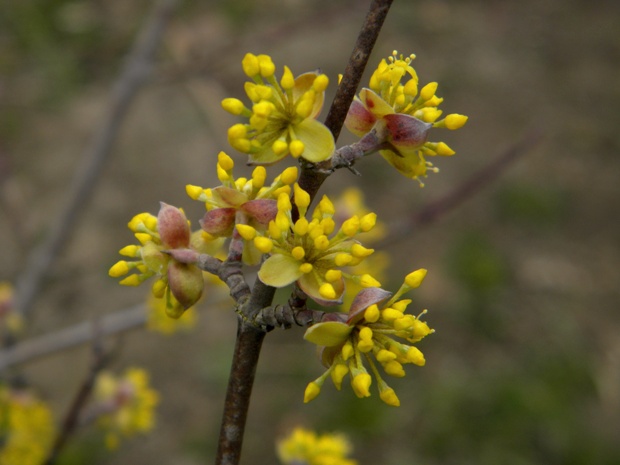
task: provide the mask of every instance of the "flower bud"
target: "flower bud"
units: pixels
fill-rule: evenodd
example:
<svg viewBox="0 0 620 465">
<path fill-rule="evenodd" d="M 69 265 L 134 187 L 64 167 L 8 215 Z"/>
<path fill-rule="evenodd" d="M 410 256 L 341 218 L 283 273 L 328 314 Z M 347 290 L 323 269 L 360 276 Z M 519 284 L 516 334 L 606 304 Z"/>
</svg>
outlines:
<svg viewBox="0 0 620 465">
<path fill-rule="evenodd" d="M 244 57 L 242 61 L 242 67 L 244 72 L 247 76 L 252 78 L 260 73 L 260 69 L 258 57 L 255 54 L 247 53 Z"/>
<path fill-rule="evenodd" d="M 298 167 L 294 166 L 285 169 L 280 176 L 280 179 L 282 183 L 288 185 L 293 183 L 297 180 L 298 174 Z"/>
<path fill-rule="evenodd" d="M 347 365 L 340 363 L 335 365 L 330 374 L 335 387 L 340 391 L 343 379 L 349 371 Z"/>
<path fill-rule="evenodd" d="M 357 397 L 361 398 L 370 396 L 369 388 L 372 382 L 371 376 L 367 373 L 359 373 L 353 377 L 352 382 L 352 386 L 355 393 Z"/>
<path fill-rule="evenodd" d="M 396 407 L 400 406 L 400 401 L 395 393 L 394 389 L 388 387 L 380 391 L 380 394 L 379 394 L 382 401 L 391 406 L 395 406 Z"/>
<path fill-rule="evenodd" d="M 445 119 L 445 127 L 448 129 L 453 130 L 461 128 L 467 122 L 468 118 L 467 116 L 458 114 L 448 114 Z"/>
<path fill-rule="evenodd" d="M 319 395 L 321 388 L 321 387 L 315 380 L 307 385 L 304 395 L 304 403 L 308 403 Z"/>
<path fill-rule="evenodd" d="M 410 287 L 414 289 L 420 286 L 425 277 L 427 273 L 427 269 L 419 269 L 415 271 L 408 274 L 405 279 L 405 283 Z"/>
</svg>

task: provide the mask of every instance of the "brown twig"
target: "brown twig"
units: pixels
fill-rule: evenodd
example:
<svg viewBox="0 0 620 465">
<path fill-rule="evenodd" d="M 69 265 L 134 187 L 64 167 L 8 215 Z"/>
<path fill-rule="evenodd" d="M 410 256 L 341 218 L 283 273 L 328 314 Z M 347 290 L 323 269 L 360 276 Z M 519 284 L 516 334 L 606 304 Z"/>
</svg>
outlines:
<svg viewBox="0 0 620 465">
<path fill-rule="evenodd" d="M 72 326 L 34 338 L 27 340 L 21 340 L 15 345 L 0 351 L 0 374 L 8 368 L 35 360 L 85 344 L 92 343 L 92 321 L 83 321 Z M 147 318 L 147 310 L 144 304 L 138 304 L 104 316 L 98 319 L 98 327 L 102 337 L 112 336 L 146 326 Z M 227 296 L 217 300 L 211 296 L 203 303 L 211 307 L 218 307 L 229 306 L 230 300 Z"/>
<path fill-rule="evenodd" d="M 61 429 L 56 439 L 49 455 L 44 464 L 49 465 L 56 463 L 58 456 L 65 446 L 68 440 L 74 432 L 78 424 L 79 417 L 91 394 L 98 374 L 104 366 L 107 358 L 104 356 L 100 332 L 95 321 L 92 328 L 96 334 L 93 337 L 93 360 L 89 371 L 77 392 L 64 418 Z"/>
<path fill-rule="evenodd" d="M 240 317 L 238 321 L 237 337 L 227 391 L 215 465 L 238 465 L 240 458 L 244 432 L 255 373 L 262 344 L 265 334 L 264 330 L 257 327 Z M 337 140 L 349 107 L 352 101 L 369 57 L 393 0 L 373 0 L 333 103 L 328 114 L 326 124 Z M 275 288 L 265 285 L 257 278 L 250 298 L 242 312 L 251 321 L 265 308 L 272 305 Z M 328 174 L 307 164 L 302 167 L 299 184 L 313 199 Z"/>
<path fill-rule="evenodd" d="M 104 121 L 94 138 L 90 147 L 84 152 L 81 169 L 76 172 L 65 203 L 45 240 L 31 253 L 25 269 L 17 281 L 17 309 L 23 314 L 28 314 L 39 291 L 42 283 L 51 265 L 69 239 L 70 235 L 93 192 L 103 166 L 109 155 L 130 106 L 139 90 L 148 81 L 162 35 L 176 5 L 178 0 L 161 0 L 155 7 L 149 20 L 142 29 L 112 90 L 112 101 Z"/>
<path fill-rule="evenodd" d="M 51 355 L 92 341 L 92 321 L 84 321 L 69 327 L 29 340 L 19 341 L 18 344 L 0 351 L 0 372 L 10 367 Z M 122 333 L 145 325 L 147 313 L 144 305 L 139 304 L 103 317 L 99 320 L 98 327 L 102 337 Z"/>
<path fill-rule="evenodd" d="M 357 90 L 368 61 L 393 0 L 373 0 L 360 32 L 341 81 L 325 121 L 325 124 L 332 133 L 336 141 L 338 138 L 348 111 Z M 298 183 L 313 199 L 324 181 L 328 177 L 331 166 L 331 159 L 316 165 L 312 164 L 303 164 L 301 173 Z"/>
</svg>

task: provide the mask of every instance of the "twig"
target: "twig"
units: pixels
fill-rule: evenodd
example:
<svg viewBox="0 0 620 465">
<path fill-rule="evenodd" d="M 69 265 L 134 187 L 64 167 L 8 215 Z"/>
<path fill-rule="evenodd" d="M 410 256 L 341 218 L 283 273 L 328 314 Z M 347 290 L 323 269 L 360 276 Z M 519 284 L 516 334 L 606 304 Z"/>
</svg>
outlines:
<svg viewBox="0 0 620 465">
<path fill-rule="evenodd" d="M 69 408 L 63 421 L 62 427 L 55 441 L 52 449 L 44 465 L 51 465 L 55 463 L 58 456 L 77 427 L 80 414 L 89 398 L 95 383 L 96 377 L 105 364 L 106 357 L 104 355 L 101 343 L 101 335 L 97 328 L 97 324 L 95 321 L 92 328 L 95 333 L 93 337 L 93 359 L 91 367 L 87 375 L 76 394 Z"/>
<path fill-rule="evenodd" d="M 16 345 L 0 351 L 0 373 L 10 367 L 49 356 L 61 351 L 92 342 L 92 321 L 83 321 L 72 326 L 28 340 L 22 340 Z M 145 326 L 148 313 L 145 304 L 138 304 L 102 317 L 98 319 L 98 327 L 102 337 L 112 336 Z M 204 304 L 214 307 L 219 307 L 225 304 L 229 306 L 230 300 L 227 296 L 219 300 L 208 298 Z"/>
<path fill-rule="evenodd" d="M 10 367 L 47 356 L 52 355 L 57 352 L 75 347 L 92 341 L 92 321 L 84 321 L 70 327 L 29 340 L 20 341 L 17 345 L 0 351 L 0 372 Z M 101 337 L 122 333 L 145 325 L 147 315 L 146 308 L 142 303 L 103 317 L 98 322 Z"/>
<path fill-rule="evenodd" d="M 226 395 L 218 445 L 216 460 L 216 465 L 235 465 L 239 463 L 246 421 L 256 369 L 264 337 L 266 333 L 252 325 L 245 323 L 239 316 L 237 335 L 230 375 Z"/>
<path fill-rule="evenodd" d="M 241 453 L 244 432 L 255 373 L 262 344 L 266 332 L 241 318 L 238 318 L 238 331 L 225 403 L 215 465 L 238 465 Z M 326 124 L 336 140 L 338 136 L 367 62 L 391 4 L 393 0 L 373 0 L 333 103 L 328 114 Z M 265 308 L 271 306 L 275 292 L 274 288 L 266 285 L 257 278 L 250 299 L 242 313 L 251 321 Z M 307 164 L 302 166 L 302 171 L 299 181 L 300 186 L 313 198 L 328 175 Z"/>
<path fill-rule="evenodd" d="M 493 181 L 505 172 L 507 168 L 534 148 L 542 139 L 542 132 L 538 130 L 530 130 L 526 135 L 486 165 L 477 171 L 443 196 L 429 203 L 420 210 L 401 223 L 390 225 L 390 234 L 374 246 L 379 248 L 393 243 L 409 236 L 417 230 L 430 225 L 438 220 L 489 185 Z"/>
<path fill-rule="evenodd" d="M 112 102 L 101 128 L 95 136 L 90 147 L 84 153 L 81 167 L 75 174 L 64 205 L 44 242 L 34 249 L 27 262 L 27 266 L 18 279 L 16 297 L 18 311 L 25 315 L 29 312 L 51 265 L 68 240 L 76 222 L 88 203 L 104 164 L 110 153 L 129 108 L 138 91 L 147 81 L 150 75 L 157 50 L 166 25 L 178 0 L 161 0 L 155 7 L 149 20 L 142 29 L 112 90 Z"/>
<path fill-rule="evenodd" d="M 368 61 L 393 0 L 373 0 L 357 40 L 327 116 L 325 124 L 332 133 L 336 141 L 338 138 L 348 111 L 357 90 Z M 321 185 L 329 175 L 331 159 L 316 165 L 307 163 L 303 165 L 300 177 L 298 181 L 300 187 L 309 193 L 311 200 L 315 197 Z"/>
</svg>

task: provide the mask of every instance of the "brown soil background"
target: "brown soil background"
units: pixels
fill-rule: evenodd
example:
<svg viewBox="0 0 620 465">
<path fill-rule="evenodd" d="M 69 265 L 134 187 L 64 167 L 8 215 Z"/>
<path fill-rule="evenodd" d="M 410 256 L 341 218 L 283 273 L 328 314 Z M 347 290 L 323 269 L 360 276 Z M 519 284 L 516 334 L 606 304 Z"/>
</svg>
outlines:
<svg viewBox="0 0 620 465">
<path fill-rule="evenodd" d="M 394 289 L 403 273 L 419 267 L 430 269 L 426 282 L 415 294 L 412 309 L 430 308 L 427 319 L 438 332 L 423 343 L 427 367 L 408 369 L 408 377 L 391 383 L 402 398 L 400 410 L 383 406 L 376 395 L 363 401 L 329 387 L 309 406 L 302 403 L 304 386 L 322 371 L 311 346 L 302 340 L 302 330 L 274 331 L 267 338 L 258 371 L 242 463 L 276 463 L 273 441 L 297 423 L 323 431 L 340 430 L 350 435 L 359 464 L 619 463 L 620 341 L 618 334 L 620 292 L 619 201 L 620 6 L 614 1 L 396 1 L 371 59 L 371 67 L 394 50 L 418 55 L 415 64 L 421 83 L 438 80 L 443 111 L 468 114 L 468 126 L 454 133 L 437 131 L 432 138 L 445 141 L 458 152 L 454 158 L 435 160 L 442 173 L 428 176 L 425 189 L 393 172 L 377 156 L 359 163 L 360 179 L 342 169 L 328 181 L 324 192 L 334 194 L 350 183 L 365 190 L 368 204 L 388 224 L 410 215 L 447 192 L 536 127 L 543 141 L 481 192 L 439 220 L 384 249 L 394 258 L 390 273 Z M 185 184 L 216 185 L 215 156 L 222 149 L 234 156 L 241 175 L 245 158 L 227 147 L 225 129 L 236 120 L 218 107 L 222 97 L 243 97 L 240 61 L 245 52 L 269 53 L 279 67 L 286 63 L 296 73 L 319 68 L 333 80 L 343 70 L 367 7 L 362 1 L 240 1 L 185 4 L 169 26 L 152 80 L 134 103 L 86 211 L 74 227 L 71 239 L 52 267 L 34 308 L 26 339 L 131 306 L 144 298 L 148 288 L 124 289 L 106 275 L 120 248 L 133 240 L 125 224 L 136 212 L 157 212 L 159 200 L 183 207 L 195 221 L 203 208 L 185 196 Z M 0 279 L 13 281 L 24 268 L 27 254 L 53 223 L 84 152 L 103 120 L 113 80 L 150 2 L 63 2 L 63 8 L 49 8 L 56 28 L 69 30 L 64 39 L 21 49 L 13 27 L 0 32 L 0 89 L 2 188 Z M 151 435 L 126 442 L 115 454 L 102 453 L 98 436 L 86 430 L 78 434 L 62 463 L 193 465 L 213 459 L 235 328 L 235 318 L 225 307 L 201 308 L 197 330 L 168 338 L 139 329 L 107 342 L 119 351 L 110 368 L 117 370 L 136 365 L 147 368 L 162 399 L 157 428 Z M 25 364 L 17 371 L 62 415 L 89 366 L 89 348 L 81 347 Z M 24 25 L 37 2 L 13 2 L 3 20 Z M 96 27 L 100 34 L 84 45 L 72 31 Z M 77 79 L 64 69 L 81 71 Z M 340 143 L 354 140 L 344 133 Z M 270 177 L 284 166 L 269 169 Z"/>
</svg>

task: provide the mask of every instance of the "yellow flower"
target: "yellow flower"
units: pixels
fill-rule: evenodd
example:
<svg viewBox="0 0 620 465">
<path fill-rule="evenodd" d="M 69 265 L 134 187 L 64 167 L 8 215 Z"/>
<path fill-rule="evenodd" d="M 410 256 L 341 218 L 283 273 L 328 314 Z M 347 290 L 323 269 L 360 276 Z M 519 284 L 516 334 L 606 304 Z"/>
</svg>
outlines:
<svg viewBox="0 0 620 465">
<path fill-rule="evenodd" d="M 363 240 L 365 244 L 371 245 L 385 237 L 386 231 L 385 224 L 376 219 L 376 215 L 365 205 L 363 192 L 359 188 L 349 187 L 334 201 L 336 213 L 334 217 L 337 227 L 353 216 L 360 218 L 360 225 L 359 238 Z M 342 308 L 348 309 L 354 298 L 361 289 L 368 286 L 361 282 L 365 276 L 371 276 L 379 281 L 385 280 L 390 259 L 387 253 L 377 251 L 351 270 L 351 274 L 359 278 L 348 281 L 343 298 Z"/>
<path fill-rule="evenodd" d="M 47 405 L 26 391 L 12 390 L 1 385 L 0 390 L 0 439 L 2 444 L 0 448 L 0 465 L 40 465 L 49 453 L 56 433 L 51 413 Z"/>
<path fill-rule="evenodd" d="M 394 296 L 379 288 L 372 287 L 361 290 L 352 303 L 345 321 L 326 321 L 311 326 L 305 333 L 305 339 L 322 347 L 322 361 L 328 368 L 321 376 L 309 384 L 304 401 L 308 402 L 317 396 L 326 378 L 330 376 L 336 388 L 340 390 L 344 377 L 350 373 L 352 389 L 359 398 L 370 396 L 370 388 L 373 376 L 377 381 L 380 398 L 389 405 L 399 406 L 400 402 L 393 389 L 383 380 L 375 364 L 380 364 L 386 374 L 396 377 L 405 377 L 404 364 L 414 364 L 422 367 L 425 363 L 424 355 L 414 344 L 433 332 L 420 318 L 404 312 L 411 300 L 406 299 L 398 300 L 404 293 L 419 287 L 426 274 L 426 270 L 420 269 L 409 274 L 400 288 Z M 404 339 L 407 343 L 402 342 L 396 339 Z M 370 367 L 369 374 L 365 365 Z"/>
<path fill-rule="evenodd" d="M 324 74 L 314 73 L 306 73 L 294 78 L 289 68 L 285 66 L 280 82 L 275 77 L 275 66 L 269 56 L 247 53 L 242 62 L 244 72 L 254 82 L 246 82 L 245 91 L 252 104 L 251 108 L 246 107 L 244 103 L 234 98 L 223 99 L 222 107 L 230 113 L 248 118 L 248 123 L 233 125 L 228 132 L 228 140 L 232 147 L 241 152 L 249 154 L 251 164 L 272 164 L 291 154 L 294 158 L 302 157 L 311 162 L 318 162 L 329 158 L 334 151 L 335 145 L 331 132 L 321 123 L 316 120 L 322 108 L 325 90 L 328 84 L 328 79 Z"/>
<path fill-rule="evenodd" d="M 274 287 L 283 287 L 295 282 L 311 298 L 322 305 L 334 305 L 340 303 L 344 290 L 344 278 L 351 279 L 364 283 L 362 277 L 358 277 L 342 272 L 341 267 L 358 265 L 375 251 L 364 247 L 354 238 L 360 231 L 360 219 L 355 215 L 342 223 L 341 227 L 334 233 L 336 224 L 333 218 L 335 214 L 334 206 L 327 196 L 323 197 L 314 210 L 310 222 L 304 217 L 311 198 L 295 183 L 294 188 L 294 201 L 301 217 L 297 220 L 292 221 L 292 206 L 288 194 L 280 194 L 278 201 L 278 212 L 264 233 L 247 227 L 238 228 L 241 235 L 247 240 L 253 240 L 255 245 L 261 252 L 271 255 L 262 265 L 257 275 L 264 283 Z M 373 279 L 368 285 L 379 285 Z M 371 229 L 375 222 L 371 222 L 367 225 Z"/>
<path fill-rule="evenodd" d="M 282 465 L 357 465 L 357 461 L 345 457 L 351 453 L 351 446 L 345 437 L 339 434 L 327 434 L 317 435 L 315 432 L 298 427 L 287 437 L 279 441 L 277 445 L 277 453 Z"/>
<path fill-rule="evenodd" d="M 155 408 L 159 402 L 159 394 L 149 386 L 149 377 L 145 370 L 137 368 L 129 368 L 120 379 L 108 372 L 99 373 L 95 387 L 94 394 L 97 403 L 102 413 L 98 420 L 98 425 L 106 432 L 106 445 L 112 449 L 117 447 L 122 436 L 128 438 L 138 434 L 143 434 L 153 429 L 155 422 Z"/>
<path fill-rule="evenodd" d="M 264 166 L 259 166 L 254 169 L 251 179 L 241 178 L 235 179 L 233 174 L 234 162 L 226 153 L 220 152 L 218 156 L 217 172 L 222 185 L 212 189 L 205 189 L 201 187 L 190 185 L 186 186 L 186 191 L 191 198 L 205 203 L 207 211 L 200 223 L 203 231 L 213 238 L 224 238 L 232 236 L 234 228 L 237 223 L 246 224 L 258 230 L 265 230 L 269 222 L 274 219 L 277 212 L 277 196 L 282 193 L 290 194 L 290 185 L 297 179 L 298 171 L 296 167 L 289 167 L 276 177 L 270 186 L 265 186 L 266 172 Z M 255 265 L 259 263 L 263 254 L 254 247 L 252 241 L 245 242 L 242 256 L 243 262 L 249 265 Z"/>
<path fill-rule="evenodd" d="M 128 226 L 134 233 L 141 245 L 129 245 L 119 250 L 120 254 L 133 260 L 120 260 L 110 268 L 109 275 L 116 278 L 126 276 L 120 281 L 120 285 L 135 286 L 156 275 L 159 279 L 151 286 L 154 297 L 165 299 L 167 315 L 172 318 L 179 318 L 185 310 L 193 305 L 201 298 L 204 286 L 203 273 L 198 267 L 190 263 L 175 260 L 166 252 L 174 250 L 195 255 L 209 248 L 208 242 L 214 239 L 204 235 L 202 231 L 191 232 L 189 223 L 182 210 L 162 202 L 157 218 L 149 213 L 141 213 L 133 217 Z"/>
<path fill-rule="evenodd" d="M 395 51 L 387 60 L 382 60 L 370 79 L 369 88 L 364 88 L 355 99 L 350 108 L 344 125 L 354 134 L 361 137 L 374 129 L 389 147 L 378 151 L 382 156 L 403 175 L 415 179 L 426 175 L 428 170 L 438 171 L 425 157 L 438 155 L 449 156 L 456 153 L 443 142 L 428 142 L 427 137 L 431 128 L 458 129 L 464 125 L 468 118 L 459 114 L 450 114 L 439 120 L 442 111 L 437 108 L 443 99 L 436 96 L 437 83 L 433 82 L 426 85 L 418 93 L 418 76 L 411 64 L 416 55 L 404 57 Z M 405 77 L 406 83 L 400 83 Z"/>
</svg>

